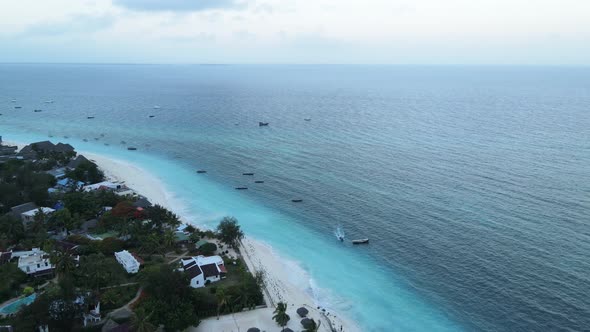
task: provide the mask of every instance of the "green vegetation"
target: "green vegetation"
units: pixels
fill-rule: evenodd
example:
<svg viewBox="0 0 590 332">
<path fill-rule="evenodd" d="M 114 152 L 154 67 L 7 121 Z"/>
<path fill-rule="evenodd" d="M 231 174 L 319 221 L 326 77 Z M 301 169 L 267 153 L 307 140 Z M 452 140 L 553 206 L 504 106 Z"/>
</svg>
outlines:
<svg viewBox="0 0 590 332">
<path fill-rule="evenodd" d="M 103 172 L 98 169 L 97 165 L 93 163 L 88 161 L 84 161 L 79 164 L 75 169 L 66 173 L 67 177 L 77 181 L 88 183 L 97 183 L 101 182 L 105 180 Z"/>
<path fill-rule="evenodd" d="M 49 254 L 51 262 L 55 267 L 55 280 L 29 277 L 12 262 L 0 266 L 0 302 L 24 294 L 37 293 L 37 298 L 31 305 L 24 308 L 14 317 L 5 319 L 1 322 L 13 325 L 16 331 L 34 331 L 41 325 L 48 325 L 51 331 L 97 330 L 96 327 L 83 329 L 81 318 L 89 306 L 101 301 L 103 313 L 119 308 L 133 299 L 141 288 L 141 296 L 132 306 L 134 313 L 131 323 L 135 331 L 155 331 L 156 327 L 162 325 L 166 331 L 178 331 L 197 324 L 201 318 L 236 312 L 262 304 L 261 276 L 252 276 L 241 259 L 226 261 L 227 278 L 198 289 L 191 288 L 188 275 L 177 270 L 177 260 L 173 261 L 170 254 L 186 251 L 186 242 L 190 242 L 189 251 L 195 251 L 195 243 L 203 238 L 210 239 L 219 238 L 226 244 L 236 249 L 244 235 L 236 219 L 232 217 L 223 218 L 215 232 L 200 230 L 192 226 L 186 227 L 187 234 L 178 235 L 175 230 L 180 224 L 179 217 L 162 206 L 156 205 L 141 209 L 134 207 L 135 197 L 121 197 L 108 190 L 85 192 L 70 188 L 49 194 L 47 189 L 56 185 L 56 178 L 44 172 L 67 164 L 76 153 L 46 153 L 37 149 L 37 161 L 10 160 L 0 165 L 0 249 L 26 250 L 39 247 Z M 57 211 L 49 215 L 39 212 L 25 228 L 21 220 L 7 213 L 11 207 L 32 201 L 39 206 L 56 206 Z M 93 163 L 84 162 L 66 174 L 72 180 L 95 183 L 104 180 L 104 175 Z M 144 262 L 138 274 L 128 274 L 116 260 L 113 252 L 128 250 L 141 256 Z M 103 234 L 100 240 L 94 240 L 84 235 L 72 235 L 87 221 L 92 219 L 96 222 L 91 234 Z M 218 249 L 215 243 L 207 242 L 199 247 L 198 254 L 212 255 Z M 64 236 L 66 243 L 54 239 Z"/>
<path fill-rule="evenodd" d="M 282 329 L 287 325 L 289 320 L 290 320 L 290 316 L 286 312 L 288 307 L 286 303 L 282 302 L 278 302 L 276 309 L 275 307 L 273 318 Z"/>
<path fill-rule="evenodd" d="M 321 321 L 316 322 L 314 319 L 309 319 L 308 323 L 304 328 L 303 332 L 318 332 L 321 325 Z"/>
<path fill-rule="evenodd" d="M 0 303 L 1 303 L 13 297 L 20 295 L 21 291 L 20 285 L 26 281 L 27 275 L 19 269 L 15 263 L 8 263 L 0 266 L 0 280 L 3 282 L 0 282 Z"/>
<path fill-rule="evenodd" d="M 219 238 L 225 243 L 233 248 L 237 248 L 238 241 L 242 239 L 244 235 L 238 223 L 236 218 L 232 217 L 224 217 L 220 223 L 217 228 Z"/>
<path fill-rule="evenodd" d="M 146 274 L 143 284 L 149 296 L 138 307 L 146 312 L 149 312 L 149 321 L 155 325 L 164 324 L 166 331 L 172 331 L 183 330 L 187 328 L 198 324 L 199 319 L 194 309 L 192 298 L 192 289 L 189 285 L 189 280 L 186 275 L 173 269 L 170 265 L 160 265 L 159 268 L 153 270 Z"/>
</svg>

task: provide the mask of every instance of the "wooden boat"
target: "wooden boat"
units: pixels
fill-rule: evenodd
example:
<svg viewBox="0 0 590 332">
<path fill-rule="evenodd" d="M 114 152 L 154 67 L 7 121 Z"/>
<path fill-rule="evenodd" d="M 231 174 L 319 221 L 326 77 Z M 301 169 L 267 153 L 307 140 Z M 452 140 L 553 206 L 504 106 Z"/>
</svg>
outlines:
<svg viewBox="0 0 590 332">
<path fill-rule="evenodd" d="M 270 124 L 267 122 L 259 122 L 259 126 L 267 126 Z"/>
<path fill-rule="evenodd" d="M 42 110 L 40 109 L 35 109 L 34 112 L 42 112 Z"/>
<path fill-rule="evenodd" d="M 297 203 L 304 201 L 301 199 L 293 199 L 290 201 Z"/>
<path fill-rule="evenodd" d="M 149 118 L 154 118 L 156 116 L 154 115 L 149 115 Z"/>
<path fill-rule="evenodd" d="M 16 106 L 13 108 L 17 109 L 21 109 L 23 107 L 19 106 Z"/>
<path fill-rule="evenodd" d="M 234 189 L 239 190 L 246 190 L 249 188 L 245 187 L 237 187 Z"/>
<path fill-rule="evenodd" d="M 265 182 L 261 180 L 257 180 L 253 182 L 260 184 Z"/>
<path fill-rule="evenodd" d="M 352 243 L 355 244 L 367 244 L 369 243 L 369 239 L 367 238 L 363 238 L 365 239 L 358 239 L 352 240 Z"/>
<path fill-rule="evenodd" d="M 135 147 L 128 147 L 127 149 L 131 151 L 134 151 L 138 149 Z"/>
<path fill-rule="evenodd" d="M 197 173 L 201 174 L 206 173 L 208 172 L 205 170 L 197 170 Z"/>
<path fill-rule="evenodd" d="M 92 116 L 88 116 L 87 119 L 93 119 L 96 117 Z"/>
<path fill-rule="evenodd" d="M 242 175 L 248 176 L 252 176 L 255 174 L 253 173 L 244 173 Z"/>
<path fill-rule="evenodd" d="M 304 121 L 311 121 L 311 118 L 305 118 Z"/>
</svg>

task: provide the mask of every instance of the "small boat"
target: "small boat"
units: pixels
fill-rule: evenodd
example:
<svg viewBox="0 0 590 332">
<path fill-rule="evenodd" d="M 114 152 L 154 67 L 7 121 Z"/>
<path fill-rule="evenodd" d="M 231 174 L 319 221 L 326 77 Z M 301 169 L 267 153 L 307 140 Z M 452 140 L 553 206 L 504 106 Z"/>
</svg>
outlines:
<svg viewBox="0 0 590 332">
<path fill-rule="evenodd" d="M 100 139 L 96 137 L 93 139 L 97 141 Z"/>
<path fill-rule="evenodd" d="M 311 118 L 305 118 L 304 121 L 311 121 Z"/>
<path fill-rule="evenodd" d="M 63 137 L 66 139 L 68 139 L 70 137 L 66 135 L 66 136 Z"/>
<path fill-rule="evenodd" d="M 15 103 L 16 101 L 16 99 L 12 99 L 11 103 L 12 102 Z"/>
<path fill-rule="evenodd" d="M 199 174 L 203 174 L 208 172 L 205 170 L 197 170 L 198 175 Z"/>
<path fill-rule="evenodd" d="M 259 126 L 267 126 L 270 124 L 267 122 L 259 122 Z"/>
<path fill-rule="evenodd" d="M 299 203 L 303 201 L 302 199 L 293 199 L 290 201 L 297 203 Z"/>
<path fill-rule="evenodd" d="M 17 109 L 21 109 L 23 107 L 19 106 L 16 106 L 13 108 Z"/>
<path fill-rule="evenodd" d="M 265 182 L 261 180 L 257 180 L 253 182 L 260 184 Z"/>
<path fill-rule="evenodd" d="M 248 176 L 252 176 L 255 174 L 253 173 L 244 173 L 242 175 Z"/>
<path fill-rule="evenodd" d="M 35 109 L 34 112 L 42 112 L 42 110 L 40 109 Z"/>
<path fill-rule="evenodd" d="M 123 140 L 119 143 L 123 144 L 126 144 L 126 141 Z"/>
<path fill-rule="evenodd" d="M 367 238 L 363 238 L 365 239 L 358 239 L 352 240 L 352 243 L 355 244 L 367 244 L 369 243 L 369 239 Z"/>
<path fill-rule="evenodd" d="M 111 144 L 107 143 L 104 143 L 105 146 L 109 146 Z"/>
<path fill-rule="evenodd" d="M 88 139 L 84 138 L 83 140 L 84 142 L 88 142 Z"/>
<path fill-rule="evenodd" d="M 96 117 L 92 116 L 88 116 L 87 119 L 93 119 Z"/>
<path fill-rule="evenodd" d="M 106 135 L 104 134 L 100 134 L 101 137 L 104 137 Z"/>
<path fill-rule="evenodd" d="M 234 189 L 239 190 L 246 190 L 249 188 L 245 187 L 237 187 Z"/>
<path fill-rule="evenodd" d="M 158 105 L 153 106 L 154 109 L 158 109 L 162 108 Z"/>
<path fill-rule="evenodd" d="M 149 115 L 149 118 L 154 118 L 156 116 L 154 115 Z"/>
<path fill-rule="evenodd" d="M 52 138 L 54 136 L 51 134 L 49 134 L 48 137 Z"/>
<path fill-rule="evenodd" d="M 52 100 L 49 100 L 45 101 L 45 103 L 54 103 L 54 101 Z"/>
<path fill-rule="evenodd" d="M 134 151 L 138 149 L 134 147 L 133 147 L 128 147 L 127 149 L 131 151 Z"/>
</svg>

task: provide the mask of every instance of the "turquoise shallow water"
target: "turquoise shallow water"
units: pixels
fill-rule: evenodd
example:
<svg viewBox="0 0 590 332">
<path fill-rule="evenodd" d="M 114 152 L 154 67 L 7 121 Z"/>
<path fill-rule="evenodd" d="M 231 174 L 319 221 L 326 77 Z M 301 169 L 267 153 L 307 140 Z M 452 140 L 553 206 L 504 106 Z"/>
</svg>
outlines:
<svg viewBox="0 0 590 332">
<path fill-rule="evenodd" d="M 19 311 L 20 308 L 24 305 L 28 305 L 32 303 L 36 299 L 36 295 L 35 293 L 33 294 L 18 300 L 0 308 L 0 314 L 4 314 L 6 315 L 13 314 Z"/>
<path fill-rule="evenodd" d="M 185 214 L 197 222 L 212 226 L 225 214 L 236 215 L 248 233 L 271 244 L 280 254 L 297 262 L 304 271 L 299 277 L 309 279 L 319 300 L 353 317 L 367 331 L 522 330 L 581 330 L 590 325 L 590 301 L 583 295 L 590 286 L 590 230 L 587 224 L 590 207 L 590 132 L 590 70 L 586 68 L 319 66 L 159 66 L 1 65 L 0 70 L 0 132 L 7 139 L 26 141 L 46 139 L 49 134 L 87 150 L 135 162 L 163 180 Z M 339 224 L 350 238 L 370 236 L 371 244 L 363 248 L 340 244 L 332 234 Z M 119 141 L 140 148 L 137 152 L 128 152 Z M 258 120 L 271 122 L 268 128 L 257 127 Z M 240 193 L 232 188 L 245 185 L 251 189 Z M 200 168 L 209 170 L 205 177 L 194 173 Z M 292 198 L 304 198 L 303 204 L 291 204 Z M 254 178 L 241 176 L 242 172 L 255 172 Z M 252 184 L 255 179 L 265 180 L 262 186 Z"/>
</svg>

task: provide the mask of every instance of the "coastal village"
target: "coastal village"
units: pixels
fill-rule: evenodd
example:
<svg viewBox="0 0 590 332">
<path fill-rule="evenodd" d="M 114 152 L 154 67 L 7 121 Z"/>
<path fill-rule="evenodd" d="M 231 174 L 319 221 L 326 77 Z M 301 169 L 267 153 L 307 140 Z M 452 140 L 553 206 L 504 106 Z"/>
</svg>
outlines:
<svg viewBox="0 0 590 332">
<path fill-rule="evenodd" d="M 345 331 L 344 327 L 325 309 L 309 303 L 290 303 L 279 295 L 280 281 L 272 278 L 250 253 L 251 249 L 237 220 L 232 217 L 222 217 L 216 230 L 201 230 L 188 223 L 183 223 L 178 216 L 161 205 L 155 204 L 120 180 L 108 178 L 94 161 L 76 152 L 72 145 L 42 141 L 21 147 L 0 144 L 0 281 L 0 331 L 307 331 Z"/>
</svg>

